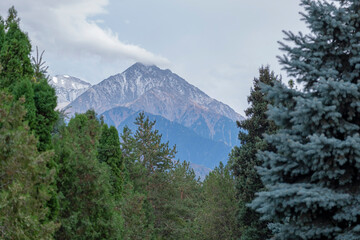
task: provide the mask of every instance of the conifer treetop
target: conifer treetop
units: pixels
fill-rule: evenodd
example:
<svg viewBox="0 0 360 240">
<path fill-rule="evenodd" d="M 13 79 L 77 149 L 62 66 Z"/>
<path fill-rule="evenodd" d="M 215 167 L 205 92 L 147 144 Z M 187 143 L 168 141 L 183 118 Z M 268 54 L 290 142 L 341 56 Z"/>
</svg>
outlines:
<svg viewBox="0 0 360 240">
<path fill-rule="evenodd" d="M 273 120 L 280 129 L 275 134 L 266 136 L 266 140 L 275 150 L 265 151 L 258 154 L 258 160 L 264 162 L 258 171 L 267 190 L 259 193 L 257 198 L 251 203 L 252 207 L 262 214 L 262 218 L 272 222 L 271 228 L 275 239 L 327 239 L 331 240 L 360 239 L 360 213 L 359 209 L 360 199 L 360 90 L 359 78 L 360 60 L 360 17 L 359 12 L 360 2 L 351 0 L 335 1 L 318 1 L 302 0 L 301 4 L 305 10 L 302 16 L 310 30 L 310 34 L 285 32 L 285 41 L 292 44 L 279 43 L 285 54 L 279 59 L 287 73 L 304 86 L 302 90 L 288 88 L 285 84 L 277 83 L 272 86 L 264 86 L 264 90 L 272 104 L 269 108 L 269 119 Z"/>
</svg>

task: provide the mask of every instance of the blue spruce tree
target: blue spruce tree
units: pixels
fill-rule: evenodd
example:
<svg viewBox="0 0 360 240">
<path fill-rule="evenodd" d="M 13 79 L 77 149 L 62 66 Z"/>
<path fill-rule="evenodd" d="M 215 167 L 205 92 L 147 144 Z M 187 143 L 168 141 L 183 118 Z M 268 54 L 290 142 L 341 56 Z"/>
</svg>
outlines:
<svg viewBox="0 0 360 240">
<path fill-rule="evenodd" d="M 283 84 L 277 83 L 272 87 L 263 87 L 273 105 L 269 107 L 269 118 L 279 126 L 280 130 L 275 134 L 266 136 L 266 142 L 275 147 L 275 151 L 265 151 L 258 153 L 258 159 L 264 162 L 258 171 L 267 190 L 259 193 L 250 206 L 262 214 L 262 218 L 272 222 L 270 226 L 273 233 L 273 239 L 287 240 L 292 239 L 351 240 L 360 239 L 360 86 L 360 0 L 338 0 L 328 1 L 300 0 L 306 11 L 302 15 L 311 32 L 307 35 L 284 32 L 289 45 L 281 42 L 281 48 L 286 54 L 278 59 L 291 77 L 295 78 L 300 85 L 302 90 L 288 88 Z"/>
</svg>

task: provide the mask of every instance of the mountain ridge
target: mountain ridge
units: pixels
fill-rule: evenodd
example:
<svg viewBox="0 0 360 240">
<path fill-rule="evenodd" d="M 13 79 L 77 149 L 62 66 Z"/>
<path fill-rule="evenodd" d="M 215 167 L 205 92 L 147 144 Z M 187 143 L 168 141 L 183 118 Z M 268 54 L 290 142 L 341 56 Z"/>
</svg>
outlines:
<svg viewBox="0 0 360 240">
<path fill-rule="evenodd" d="M 55 75 L 49 79 L 49 84 L 54 87 L 57 97 L 57 109 L 61 109 L 66 107 L 70 102 L 74 100 L 83 93 L 87 91 L 92 85 L 89 83 L 85 81 L 75 77 L 67 75 Z"/>
<path fill-rule="evenodd" d="M 136 63 L 121 73 L 113 75 L 92 86 L 76 80 L 76 78 L 65 75 L 59 75 L 55 76 L 58 80 L 54 87 L 61 87 L 55 92 L 65 94 L 67 85 L 70 92 L 79 90 L 83 91 L 64 108 L 68 115 L 85 112 L 89 109 L 93 109 L 104 117 L 105 122 L 116 127 L 120 134 L 125 124 L 134 127 L 134 122 L 138 112 L 142 111 L 152 120 L 156 120 L 155 128 L 163 135 L 163 140 L 178 146 L 178 153 L 176 158 L 189 161 L 197 170 L 198 174 L 207 172 L 221 161 L 226 162 L 232 147 L 238 144 L 238 129 L 236 125 L 237 119 L 242 121 L 243 117 L 228 106 L 210 97 L 205 93 L 168 69 L 163 70 L 154 65 L 146 66 L 140 63 Z M 72 85 L 75 83 L 86 85 L 77 88 Z M 62 81 L 69 81 L 69 84 L 58 84 Z"/>
<path fill-rule="evenodd" d="M 210 139 L 214 137 L 216 132 L 215 127 L 218 121 L 224 116 L 230 119 L 234 122 L 244 118 L 227 105 L 220 102 L 210 97 L 205 93 L 182 78 L 168 70 L 162 70 L 154 65 L 150 66 L 146 66 L 140 63 L 136 63 L 121 73 L 109 77 L 90 88 L 80 96 L 68 105 L 67 110 L 72 116 L 75 112 L 81 113 L 91 108 L 98 112 L 104 112 L 113 108 L 121 106 L 129 108 L 136 111 L 142 110 L 155 115 L 160 115 L 170 120 L 191 128 L 196 121 L 202 117 L 209 130 Z M 232 137 L 223 140 L 230 145 L 234 145 L 236 138 Z"/>
</svg>

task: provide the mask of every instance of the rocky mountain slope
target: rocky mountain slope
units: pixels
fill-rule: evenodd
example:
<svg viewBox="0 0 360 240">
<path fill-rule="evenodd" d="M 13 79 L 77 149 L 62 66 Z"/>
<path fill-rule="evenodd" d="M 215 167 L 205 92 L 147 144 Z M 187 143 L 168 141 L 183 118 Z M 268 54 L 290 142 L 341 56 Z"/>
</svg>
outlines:
<svg viewBox="0 0 360 240">
<path fill-rule="evenodd" d="M 77 112 L 81 113 L 93 108 L 99 115 L 103 115 L 105 122 L 116 127 L 121 134 L 125 124 L 135 131 L 134 121 L 140 111 L 144 111 L 151 120 L 156 120 L 155 128 L 162 134 L 164 141 L 169 141 L 171 146 L 176 144 L 178 152 L 175 159 L 190 161 L 198 176 L 204 178 L 207 173 L 221 161 L 226 162 L 233 145 L 238 144 L 238 129 L 235 122 L 244 118 L 228 106 L 214 99 L 169 70 L 163 70 L 155 66 L 147 66 L 140 63 L 136 63 L 122 73 L 112 76 L 93 86 L 77 78 L 64 75 L 58 75 L 52 78 L 50 82 L 54 87 L 58 96 L 58 108 L 64 108 L 70 116 Z"/>
<path fill-rule="evenodd" d="M 71 115 L 76 112 L 81 113 L 92 107 L 98 114 L 119 106 L 128 108 L 134 111 L 144 111 L 155 115 L 159 115 L 171 121 L 174 121 L 191 129 L 201 136 L 209 138 L 217 141 L 221 141 L 230 146 L 234 145 L 236 141 L 238 131 L 234 122 L 244 118 L 227 105 L 217 101 L 169 70 L 163 70 L 155 66 L 147 66 L 140 63 L 136 63 L 122 73 L 112 76 L 93 86 L 84 93 L 69 104 L 67 110 Z"/>
<path fill-rule="evenodd" d="M 56 92 L 57 98 L 57 104 L 58 102 L 57 108 L 60 109 L 65 108 L 70 102 L 74 100 L 83 93 L 91 87 L 91 84 L 79 79 L 78 78 L 66 75 L 58 75 L 54 76 L 50 79 L 49 84 L 53 86 Z"/>
</svg>

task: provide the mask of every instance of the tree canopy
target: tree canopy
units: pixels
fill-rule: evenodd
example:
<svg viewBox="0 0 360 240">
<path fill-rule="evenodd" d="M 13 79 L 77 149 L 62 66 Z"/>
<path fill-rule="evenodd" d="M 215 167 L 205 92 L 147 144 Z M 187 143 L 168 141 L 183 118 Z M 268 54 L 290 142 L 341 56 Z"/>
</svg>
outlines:
<svg viewBox="0 0 360 240">
<path fill-rule="evenodd" d="M 301 84 L 302 90 L 292 89 L 281 83 L 263 88 L 272 104 L 269 110 L 269 117 L 280 129 L 274 134 L 266 136 L 266 140 L 274 149 L 261 152 L 258 157 L 263 163 L 259 171 L 266 190 L 260 193 L 250 206 L 262 214 L 262 218 L 272 222 L 271 228 L 275 239 L 360 239 L 359 222 L 359 170 L 360 122 L 359 99 L 360 49 L 358 44 L 360 37 L 358 33 L 360 23 L 359 12 L 360 2 L 352 0 L 320 1 L 302 0 L 301 4 L 306 10 L 302 15 L 311 32 L 307 35 L 285 32 L 287 43 L 280 43 L 285 55 L 279 58 L 285 70 Z"/>
</svg>

